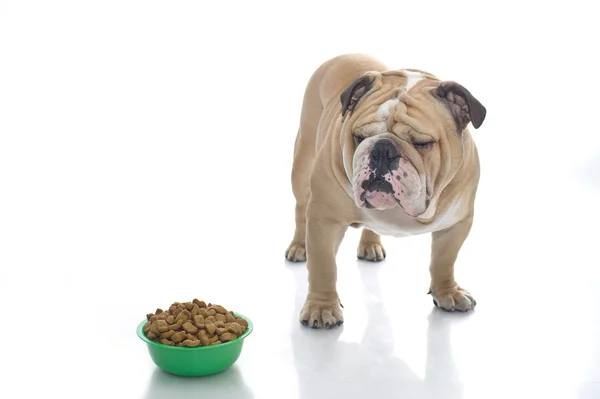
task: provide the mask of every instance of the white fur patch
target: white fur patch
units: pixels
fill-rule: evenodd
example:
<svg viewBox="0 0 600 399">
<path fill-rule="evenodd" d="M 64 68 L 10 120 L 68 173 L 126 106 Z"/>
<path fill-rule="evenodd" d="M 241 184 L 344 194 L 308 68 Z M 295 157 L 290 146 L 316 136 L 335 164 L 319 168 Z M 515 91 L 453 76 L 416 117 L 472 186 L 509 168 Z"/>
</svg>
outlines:
<svg viewBox="0 0 600 399">
<path fill-rule="evenodd" d="M 417 72 L 410 71 L 404 70 L 402 72 L 407 79 L 407 81 L 405 91 L 407 92 L 411 89 L 420 81 L 424 79 L 424 77 L 421 73 Z"/>
<path fill-rule="evenodd" d="M 383 121 L 387 120 L 390 114 L 391 110 L 392 107 L 399 103 L 399 99 L 390 99 L 379 106 L 377 113 L 378 118 Z"/>
</svg>

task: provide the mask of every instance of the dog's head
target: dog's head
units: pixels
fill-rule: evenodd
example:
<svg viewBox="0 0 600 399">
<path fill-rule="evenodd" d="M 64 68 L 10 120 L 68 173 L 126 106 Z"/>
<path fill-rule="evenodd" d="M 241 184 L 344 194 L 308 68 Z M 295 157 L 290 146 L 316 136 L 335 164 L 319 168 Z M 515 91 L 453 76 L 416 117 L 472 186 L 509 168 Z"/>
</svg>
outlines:
<svg viewBox="0 0 600 399">
<path fill-rule="evenodd" d="M 346 173 L 352 185 L 356 206 L 363 208 L 385 209 L 399 205 L 409 215 L 415 217 L 423 214 L 441 191 L 455 176 L 463 160 L 463 139 L 466 134 L 467 125 L 471 122 L 475 128 L 479 128 L 485 119 L 486 109 L 467 89 L 455 82 L 441 81 L 427 73 L 415 70 L 399 70 L 384 72 L 369 72 L 359 77 L 346 88 L 341 95 L 343 163 Z"/>
</svg>

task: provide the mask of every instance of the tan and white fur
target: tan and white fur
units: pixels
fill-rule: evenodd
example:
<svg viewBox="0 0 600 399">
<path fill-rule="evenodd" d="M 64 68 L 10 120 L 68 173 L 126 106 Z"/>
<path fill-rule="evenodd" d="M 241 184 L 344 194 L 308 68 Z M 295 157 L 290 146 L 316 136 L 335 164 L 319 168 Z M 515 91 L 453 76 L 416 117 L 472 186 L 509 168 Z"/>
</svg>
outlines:
<svg viewBox="0 0 600 399">
<path fill-rule="evenodd" d="M 479 178 L 479 161 L 476 147 L 467 126 L 470 122 L 477 129 L 485 119 L 486 109 L 468 90 L 456 82 L 439 80 L 429 73 L 417 70 L 390 70 L 379 61 L 367 55 L 351 54 L 330 59 L 318 68 L 307 85 L 302 108 L 300 126 L 295 143 L 292 173 L 292 187 L 296 202 L 296 228 L 294 237 L 286 252 L 286 258 L 291 261 L 307 261 L 309 291 L 300 315 L 300 322 L 315 328 L 329 328 L 343 323 L 343 316 L 337 291 L 337 251 L 348 227 L 363 227 L 357 255 L 361 260 L 382 261 L 386 255 L 379 235 L 401 237 L 426 233 L 433 234 L 430 267 L 430 292 L 436 305 L 446 310 L 468 311 L 477 304 L 472 295 L 457 284 L 454 278 L 454 264 L 460 249 L 468 235 L 473 221 L 475 199 Z"/>
</svg>

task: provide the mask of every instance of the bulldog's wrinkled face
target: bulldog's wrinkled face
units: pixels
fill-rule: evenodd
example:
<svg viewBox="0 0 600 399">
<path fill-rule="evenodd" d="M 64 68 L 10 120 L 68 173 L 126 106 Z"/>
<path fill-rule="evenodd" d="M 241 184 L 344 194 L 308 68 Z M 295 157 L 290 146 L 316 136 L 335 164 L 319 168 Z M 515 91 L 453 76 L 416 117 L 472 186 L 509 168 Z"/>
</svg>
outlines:
<svg viewBox="0 0 600 399">
<path fill-rule="evenodd" d="M 342 128 L 342 139 L 345 169 L 352 186 L 355 204 L 361 208 L 382 210 L 399 206 L 410 216 L 417 217 L 424 214 L 430 205 L 435 204 L 440 191 L 454 177 L 463 159 L 463 132 L 469 122 L 478 128 L 485 118 L 485 108 L 463 87 L 453 82 L 441 82 L 433 76 L 423 72 L 411 70 L 401 70 L 381 73 L 374 72 L 363 75 L 345 90 L 341 97 L 343 121 Z"/>
</svg>

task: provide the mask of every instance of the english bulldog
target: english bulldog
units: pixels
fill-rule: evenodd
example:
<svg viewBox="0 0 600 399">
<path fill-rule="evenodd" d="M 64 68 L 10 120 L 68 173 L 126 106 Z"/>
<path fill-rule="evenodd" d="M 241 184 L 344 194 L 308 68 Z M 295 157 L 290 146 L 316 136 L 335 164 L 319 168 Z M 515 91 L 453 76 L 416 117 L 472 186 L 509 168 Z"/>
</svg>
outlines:
<svg viewBox="0 0 600 399">
<path fill-rule="evenodd" d="M 415 69 L 390 69 L 378 60 L 363 54 L 349 54 L 332 58 L 320 66 L 311 77 L 305 90 L 298 133 L 295 140 L 291 181 L 293 193 L 296 200 L 294 237 L 285 254 L 287 260 L 295 262 L 307 261 L 309 288 L 300 316 L 300 323 L 316 328 L 329 328 L 342 324 L 344 320 L 336 285 L 337 275 L 336 254 L 348 227 L 363 227 L 357 254 L 358 258 L 370 261 L 380 261 L 387 257 L 379 236 L 403 237 L 426 233 L 432 233 L 429 291 L 436 306 L 449 311 L 469 311 L 476 306 L 475 298 L 455 281 L 454 274 L 455 260 L 472 227 L 475 200 L 480 174 L 480 167 L 477 149 L 468 127 L 469 123 L 476 129 L 482 125 L 487 110 L 466 88 L 454 81 L 443 81 L 428 72 Z"/>
</svg>

